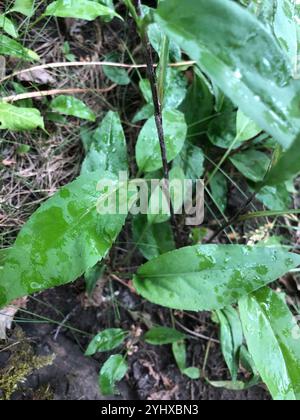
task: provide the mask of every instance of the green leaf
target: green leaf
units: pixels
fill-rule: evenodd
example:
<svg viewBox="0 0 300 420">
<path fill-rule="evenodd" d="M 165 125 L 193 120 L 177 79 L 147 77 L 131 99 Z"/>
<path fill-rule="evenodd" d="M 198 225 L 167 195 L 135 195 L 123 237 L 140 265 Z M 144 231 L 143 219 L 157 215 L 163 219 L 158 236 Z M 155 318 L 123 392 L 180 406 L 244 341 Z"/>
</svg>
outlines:
<svg viewBox="0 0 300 420">
<path fill-rule="evenodd" d="M 288 211 L 292 203 L 292 198 L 285 184 L 279 184 L 275 186 L 266 186 L 261 189 L 255 197 L 264 204 L 269 210 L 273 210 L 275 211 L 280 210 L 284 210 Z"/>
<path fill-rule="evenodd" d="M 104 193 L 99 191 L 98 182 L 105 177 L 110 179 L 118 185 L 118 180 L 108 172 L 101 177 L 96 173 L 80 177 L 70 184 L 64 187 L 37 210 L 23 228 L 10 252 L 0 276 L 0 307 L 19 297 L 34 293 L 52 287 L 68 283 L 75 280 L 99 261 L 105 257 L 122 228 L 126 218 L 126 214 L 99 214 L 98 209 L 99 201 L 109 197 L 110 192 Z"/>
<path fill-rule="evenodd" d="M 160 146 L 154 116 L 146 122 L 139 135 L 136 147 L 136 159 L 140 171 L 151 172 L 159 169 L 163 166 L 162 162 Z M 180 152 L 182 149 L 186 138 L 187 126 L 184 119 L 184 115 L 180 111 L 165 110 L 163 113 L 163 123 L 168 162 L 172 161 Z"/>
<path fill-rule="evenodd" d="M 117 394 L 116 386 L 116 382 L 117 382 L 123 379 L 128 369 L 128 366 L 126 361 L 122 355 L 113 355 L 105 362 L 100 371 L 99 380 L 99 384 L 102 395 L 108 396 Z"/>
<path fill-rule="evenodd" d="M 88 107 L 80 100 L 72 96 L 60 95 L 53 100 L 50 105 L 52 110 L 56 112 L 60 113 L 64 115 L 73 116 L 82 119 L 94 122 L 96 120 L 96 116 L 92 110 Z"/>
<path fill-rule="evenodd" d="M 228 192 L 228 181 L 225 175 L 220 171 L 218 171 L 211 180 L 210 183 L 210 187 L 212 195 L 214 202 L 220 211 L 224 213 L 227 207 L 228 198 L 227 200 Z"/>
<path fill-rule="evenodd" d="M 282 248 L 262 247 L 251 247 L 236 245 L 198 245 L 173 251 L 152 260 L 139 268 L 134 279 L 134 285 L 138 293 L 151 302 L 166 307 L 182 310 L 200 311 L 221 309 L 232 304 L 237 301 L 243 296 L 250 293 L 275 280 L 293 268 L 297 267 L 300 263 L 299 255 L 289 253 Z"/>
<path fill-rule="evenodd" d="M 173 167 L 180 167 L 183 171 L 186 179 L 192 180 L 196 181 L 196 180 L 200 179 L 204 172 L 204 162 L 205 158 L 202 149 L 196 146 L 189 142 L 186 142 L 181 152 L 175 159 L 173 163 Z"/>
<path fill-rule="evenodd" d="M 144 336 L 145 341 L 149 344 L 154 345 L 160 345 L 171 344 L 179 341 L 184 339 L 186 335 L 182 333 L 176 330 L 176 329 L 164 327 L 155 327 L 148 331 Z"/>
<path fill-rule="evenodd" d="M 17 12 L 22 14 L 28 17 L 32 17 L 34 13 L 34 6 L 35 0 L 15 0 L 13 8 L 9 11 L 12 12 Z"/>
<path fill-rule="evenodd" d="M 18 38 L 18 31 L 16 27 L 12 21 L 10 19 L 3 15 L 0 15 L 0 28 L 4 31 L 9 35 L 14 38 Z"/>
<path fill-rule="evenodd" d="M 44 128 L 44 122 L 39 110 L 31 108 L 22 108 L 11 105 L 7 103 L 0 102 L 0 129 L 6 129 L 14 131 L 32 130 L 38 128 Z"/>
<path fill-rule="evenodd" d="M 259 378 L 254 378 L 248 382 L 236 381 L 213 381 L 207 380 L 208 383 L 212 386 L 216 388 L 223 388 L 232 391 L 243 391 L 248 389 L 259 384 Z"/>
<path fill-rule="evenodd" d="M 236 133 L 237 131 L 239 137 L 239 141 L 246 141 L 251 139 L 257 136 L 262 130 L 250 119 L 240 110 L 238 110 L 237 114 L 236 129 Z"/>
<path fill-rule="evenodd" d="M 199 70 L 195 69 L 194 79 L 192 84 L 189 88 L 186 96 L 180 108 L 181 111 L 185 114 L 185 118 L 188 126 L 188 133 L 187 137 L 190 142 L 194 142 L 201 137 L 208 127 L 209 122 L 211 121 L 211 117 L 214 112 L 214 97 L 208 82 Z"/>
<path fill-rule="evenodd" d="M 231 163 L 247 178 L 255 182 L 259 182 L 263 180 L 269 168 L 270 164 L 270 159 L 265 153 L 252 149 L 251 149 L 244 152 L 239 153 L 230 158 Z"/>
<path fill-rule="evenodd" d="M 288 307 L 281 296 L 268 288 L 264 288 L 253 294 L 241 300 L 239 304 L 242 322 L 249 350 L 257 368 L 262 378 L 275 400 L 300 400 L 300 349 L 299 344 L 300 334 L 300 330 Z"/>
<path fill-rule="evenodd" d="M 10 248 L 3 248 L 5 249 L 0 249 L 0 269 L 2 269 L 4 265 L 6 259 L 8 255 Z"/>
<path fill-rule="evenodd" d="M 121 68 L 109 66 L 103 66 L 103 69 L 104 73 L 108 79 L 115 83 L 119 85 L 128 85 L 131 81 L 127 72 L 124 68 Z M 119 55 L 116 53 L 111 53 L 104 57 L 104 61 L 107 62 L 116 62 L 118 63 L 120 59 Z"/>
<path fill-rule="evenodd" d="M 300 130 L 300 119 L 299 96 L 300 82 L 292 79 L 292 70 L 286 55 L 280 48 L 277 41 L 263 24 L 252 14 L 236 2 L 215 0 L 188 0 L 184 2 L 180 0 L 170 0 L 161 2 L 155 15 L 155 20 L 161 27 L 190 57 L 198 62 L 200 66 L 236 105 L 250 118 L 275 138 L 286 149 L 290 147 Z"/>
<path fill-rule="evenodd" d="M 154 23 L 148 26 L 148 34 L 150 42 L 152 46 L 157 53 L 159 57 L 161 56 L 161 52 L 163 39 L 163 36 L 161 31 L 159 25 L 158 25 Z M 169 50 L 170 59 L 173 61 L 177 62 L 181 60 L 181 56 L 182 56 L 180 48 L 174 41 L 170 41 Z"/>
<path fill-rule="evenodd" d="M 121 345 L 124 341 L 128 333 L 121 329 L 106 329 L 96 335 L 90 343 L 85 353 L 86 356 L 91 356 L 99 352 L 105 352 L 113 350 Z"/>
<path fill-rule="evenodd" d="M 0 55 L 4 55 L 13 57 L 21 59 L 25 61 L 39 61 L 40 57 L 33 51 L 24 47 L 17 41 L 8 37 L 7 36 L 2 34 L 0 40 Z"/>
<path fill-rule="evenodd" d="M 81 19 L 89 21 L 93 21 L 98 17 L 110 18 L 117 17 L 121 18 L 114 10 L 95 1 L 83 0 L 59 0 L 51 3 L 47 8 L 45 12 L 45 16 L 50 16 L 66 18 L 74 18 Z"/>
<path fill-rule="evenodd" d="M 241 146 L 241 141 L 236 139 L 236 112 L 226 111 L 216 118 L 211 121 L 208 128 L 208 135 L 210 142 L 214 145 L 218 147 L 227 149 L 231 146 L 233 142 L 235 142 L 234 149 L 235 149 Z"/>
<path fill-rule="evenodd" d="M 107 171 L 118 175 L 120 171 L 128 172 L 127 149 L 125 136 L 120 119 L 117 113 L 109 111 L 106 115 L 98 127 L 90 138 L 89 142 L 87 155 L 82 165 L 82 173 L 89 173 L 100 170 Z"/>
<path fill-rule="evenodd" d="M 147 223 L 147 217 L 144 215 L 140 215 L 133 218 L 133 239 L 137 246 L 139 250 L 146 259 L 150 260 L 154 258 L 167 252 L 175 249 L 175 244 L 172 230 L 171 226 L 169 222 L 158 224 L 160 225 Z"/>
<path fill-rule="evenodd" d="M 186 368 L 186 361 L 187 357 L 186 352 L 186 345 L 184 340 L 180 340 L 182 341 L 174 342 L 172 345 L 172 351 L 178 367 L 180 369 L 181 373 L 187 376 L 191 379 L 195 380 L 200 378 L 200 372 L 199 368 L 193 367 Z"/>
<path fill-rule="evenodd" d="M 225 361 L 230 371 L 233 381 L 236 381 L 238 372 L 239 364 L 239 352 L 241 347 L 243 343 L 243 332 L 241 322 L 238 314 L 236 310 L 231 307 L 228 307 L 223 310 L 217 312 L 220 323 L 221 346 Z"/>
</svg>

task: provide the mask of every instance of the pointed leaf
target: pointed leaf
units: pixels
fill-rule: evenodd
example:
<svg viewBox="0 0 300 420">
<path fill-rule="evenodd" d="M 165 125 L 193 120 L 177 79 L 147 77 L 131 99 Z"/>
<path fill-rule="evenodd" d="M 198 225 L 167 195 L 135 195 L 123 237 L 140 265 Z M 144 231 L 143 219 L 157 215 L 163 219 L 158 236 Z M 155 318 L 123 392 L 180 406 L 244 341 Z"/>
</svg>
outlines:
<svg viewBox="0 0 300 420">
<path fill-rule="evenodd" d="M 249 350 L 257 368 L 263 380 L 267 385 L 272 395 L 275 400 L 300 400 L 300 330 L 288 307 L 281 296 L 280 296 L 269 288 L 265 288 L 241 300 L 239 304 L 242 322 Z"/>
<path fill-rule="evenodd" d="M 0 55 L 4 55 L 13 57 L 26 61 L 39 61 L 40 57 L 33 51 L 24 47 L 17 41 L 2 34 L 0 40 Z"/>
<path fill-rule="evenodd" d="M 4 268 L 0 274 L 0 307 L 6 304 L 13 299 L 76 280 L 80 276 L 89 268 L 105 257 L 120 231 L 126 219 L 126 214 L 98 214 L 98 202 L 108 195 L 97 190 L 100 179 L 99 174 L 95 173 L 80 177 L 76 180 L 63 188 L 45 203 L 35 212 L 21 231 L 5 262 Z M 110 179 L 118 185 L 116 180 L 111 174 L 107 173 L 106 178 Z"/>
<path fill-rule="evenodd" d="M 114 395 L 118 393 L 116 389 L 116 382 L 122 380 L 128 370 L 128 366 L 126 361 L 122 355 L 113 355 L 105 362 L 101 369 L 99 377 L 99 383 L 100 389 L 102 394 L 106 396 Z"/>
<path fill-rule="evenodd" d="M 267 172 L 270 165 L 270 159 L 265 153 L 252 149 L 251 149 L 244 152 L 239 153 L 230 158 L 231 163 L 247 178 L 255 182 L 259 182 L 263 180 Z"/>
<path fill-rule="evenodd" d="M 176 330 L 176 329 L 164 327 L 155 327 L 148 331 L 144 336 L 145 341 L 150 344 L 155 345 L 160 345 L 171 344 L 179 341 L 184 339 L 186 335 L 182 333 Z"/>
<path fill-rule="evenodd" d="M 9 11 L 12 12 L 17 12 L 22 14 L 28 17 L 32 17 L 34 13 L 34 4 L 35 0 L 15 0 L 13 8 Z"/>
<path fill-rule="evenodd" d="M 297 267 L 300 263 L 300 256 L 289 253 L 282 248 L 262 247 L 251 247 L 236 245 L 198 245 L 173 251 L 152 260 L 139 268 L 134 280 L 134 285 L 138 293 L 151 302 L 174 309 L 197 311 L 221 309 L 237 301 L 243 296 L 250 293 L 275 280 L 293 268 Z"/>
<path fill-rule="evenodd" d="M 86 20 L 91 21 L 96 19 L 97 17 L 112 18 L 119 15 L 112 9 L 102 4 L 97 3 L 96 1 L 84 0 L 59 0 L 51 3 L 47 8 L 45 12 L 45 16 L 52 16 L 66 18 L 74 18 Z"/>
<path fill-rule="evenodd" d="M 0 28 L 9 35 L 14 38 L 18 38 L 18 31 L 15 25 L 14 24 L 10 19 L 3 15 L 0 15 Z"/>
<path fill-rule="evenodd" d="M 72 96 L 60 95 L 54 99 L 51 103 L 51 109 L 55 112 L 60 113 L 64 115 L 73 116 L 82 119 L 94 122 L 96 119 L 95 113 L 80 100 Z"/>
<path fill-rule="evenodd" d="M 105 352 L 110 351 L 120 346 L 124 341 L 126 337 L 127 332 L 121 329 L 106 329 L 96 335 L 90 343 L 85 353 L 86 356 L 91 356 L 99 352 Z"/>
<path fill-rule="evenodd" d="M 162 162 L 160 146 L 154 117 L 151 117 L 145 124 L 140 133 L 136 147 L 136 158 L 139 169 L 145 172 L 151 172 L 159 169 L 163 166 Z M 172 161 L 180 152 L 182 149 L 186 138 L 187 126 L 184 119 L 184 115 L 178 111 L 167 110 L 163 112 L 163 122 L 168 162 Z"/>
</svg>

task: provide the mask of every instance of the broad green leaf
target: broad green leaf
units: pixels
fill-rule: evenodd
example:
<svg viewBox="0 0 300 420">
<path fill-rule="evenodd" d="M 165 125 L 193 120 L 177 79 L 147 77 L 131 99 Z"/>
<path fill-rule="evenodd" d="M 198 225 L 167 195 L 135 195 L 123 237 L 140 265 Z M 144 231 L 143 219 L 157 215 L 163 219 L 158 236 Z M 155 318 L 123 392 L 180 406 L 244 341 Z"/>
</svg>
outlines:
<svg viewBox="0 0 300 420">
<path fill-rule="evenodd" d="M 82 173 L 88 173 L 100 170 L 107 171 L 118 175 L 120 171 L 128 172 L 127 151 L 126 140 L 120 119 L 117 113 L 109 111 L 106 115 L 99 126 L 91 136 L 87 146 L 88 150 L 87 155 L 82 165 Z"/>
<path fill-rule="evenodd" d="M 238 372 L 239 364 L 239 352 L 241 347 L 243 343 L 243 332 L 241 322 L 238 314 L 236 310 L 231 307 L 228 307 L 223 310 L 218 311 L 217 314 L 220 322 L 220 326 L 221 344 L 223 355 L 231 374 L 233 381 L 236 381 Z"/>
<path fill-rule="evenodd" d="M 273 211 L 282 210 L 287 210 L 287 214 L 292 202 L 292 198 L 285 184 L 279 184 L 275 186 L 266 186 L 261 189 L 255 197 L 260 201 L 270 210 L 275 210 Z"/>
<path fill-rule="evenodd" d="M 148 222 L 150 225 L 155 224 L 159 224 L 167 222 L 170 218 L 171 214 L 170 213 L 170 208 L 166 194 L 159 185 L 153 192 L 150 197 L 149 201 L 147 217 Z"/>
<path fill-rule="evenodd" d="M 215 204 L 221 212 L 225 212 L 225 211 L 227 207 L 228 197 L 227 199 L 228 193 L 228 181 L 225 175 L 220 171 L 218 171 L 211 180 L 210 183 L 211 195 L 212 193 L 213 200 Z"/>
<path fill-rule="evenodd" d="M 186 142 L 181 152 L 175 159 L 173 163 L 173 167 L 179 167 L 183 170 L 186 179 L 192 180 L 196 181 L 196 180 L 200 179 L 204 172 L 204 162 L 205 158 L 202 149 L 196 146 L 189 142 Z"/>
<path fill-rule="evenodd" d="M 259 182 L 263 180 L 267 172 L 270 165 L 270 158 L 264 153 L 254 149 L 251 149 L 244 152 L 237 153 L 232 157 L 230 159 L 231 163 L 247 178 L 255 182 Z"/>
<path fill-rule="evenodd" d="M 17 41 L 2 34 L 0 40 L 0 55 L 4 55 L 13 57 L 21 59 L 25 61 L 39 61 L 40 57 L 33 51 L 24 47 Z"/>
<path fill-rule="evenodd" d="M 106 193 L 100 192 L 98 184 L 104 177 L 110 179 L 120 188 L 115 177 L 106 172 L 101 179 L 98 173 L 82 176 L 62 189 L 40 207 L 32 216 L 22 229 L 14 245 L 11 249 L 0 276 L 0 307 L 19 297 L 73 281 L 106 256 L 126 220 L 126 214 L 98 214 L 99 202 L 104 199 L 109 199 L 109 194 L 115 193 L 110 191 Z"/>
<path fill-rule="evenodd" d="M 263 288 L 254 294 L 242 299 L 239 304 L 242 322 L 249 350 L 257 368 L 262 378 L 275 400 L 300 400 L 300 348 L 299 344 L 300 336 L 300 330 L 295 319 L 281 296 L 268 288 Z"/>
<path fill-rule="evenodd" d="M 151 172 L 162 168 L 163 164 L 162 165 L 161 151 L 154 116 L 146 122 L 139 135 L 136 147 L 136 158 L 139 169 L 144 172 Z M 168 162 L 172 161 L 180 152 L 182 149 L 186 138 L 187 128 L 183 114 L 179 111 L 165 110 L 163 113 L 163 123 L 167 156 Z"/>
<path fill-rule="evenodd" d="M 160 345 L 171 344 L 179 341 L 184 339 L 186 335 L 182 333 L 176 330 L 176 329 L 164 327 L 155 327 L 148 331 L 144 336 L 145 341 L 149 344 L 154 345 Z"/>
<path fill-rule="evenodd" d="M 292 71 L 288 58 L 279 46 L 277 41 L 263 24 L 252 14 L 236 2 L 219 0 L 187 0 L 183 2 L 179 0 L 169 0 L 161 2 L 155 15 L 156 21 L 161 27 L 190 57 L 198 62 L 200 66 L 225 93 L 245 114 L 275 138 L 286 149 L 292 145 L 300 129 L 300 118 L 299 96 L 300 82 L 292 79 Z"/>
<path fill-rule="evenodd" d="M 124 341 L 128 333 L 121 329 L 106 329 L 96 335 L 90 343 L 85 353 L 86 356 L 91 356 L 99 352 L 105 352 L 113 350 L 121 345 Z"/>
<path fill-rule="evenodd" d="M 102 395 L 109 396 L 114 395 L 118 393 L 116 389 L 116 382 L 117 382 L 123 379 L 128 369 L 128 366 L 126 361 L 122 355 L 113 355 L 105 362 L 100 371 L 99 380 L 99 384 Z"/>
<path fill-rule="evenodd" d="M 235 149 L 241 146 L 241 142 L 236 137 L 236 112 L 226 111 L 219 116 L 213 119 L 210 123 L 208 129 L 208 137 L 212 144 L 216 146 L 221 148 L 228 149 L 235 141 L 234 149 Z"/>
<path fill-rule="evenodd" d="M 9 252 L 10 248 L 3 248 L 5 249 L 0 249 L 0 269 L 3 268 L 4 264 Z"/>
<path fill-rule="evenodd" d="M 16 27 L 12 21 L 10 19 L 3 15 L 0 15 L 0 29 L 1 29 L 9 35 L 14 38 L 18 38 L 18 31 Z"/>
<path fill-rule="evenodd" d="M 200 372 L 199 368 L 193 367 L 186 367 L 186 361 L 187 357 L 186 352 L 186 345 L 184 340 L 180 340 L 182 341 L 174 342 L 172 345 L 172 351 L 178 367 L 180 369 L 181 373 L 187 376 L 191 379 L 195 380 L 200 378 Z"/>
<path fill-rule="evenodd" d="M 239 109 L 237 113 L 236 130 L 240 141 L 246 141 L 251 139 L 257 136 L 262 130 L 250 119 L 240 110 Z"/>
<path fill-rule="evenodd" d="M 95 1 L 85 0 L 59 0 L 51 3 L 47 8 L 45 12 L 45 16 L 52 16 L 66 18 L 75 18 L 90 21 L 94 20 L 98 17 L 111 18 L 116 17 L 120 17 L 114 10 Z"/>
<path fill-rule="evenodd" d="M 51 103 L 51 109 L 55 112 L 60 113 L 64 115 L 73 116 L 82 119 L 94 122 L 96 120 L 96 116 L 92 110 L 84 103 L 80 100 L 72 96 L 60 95 L 54 99 Z"/>
<path fill-rule="evenodd" d="M 197 311 L 221 309 L 236 302 L 243 296 L 250 293 L 275 280 L 293 268 L 297 267 L 300 263 L 300 255 L 292 254 L 280 248 L 264 247 L 251 247 L 236 245 L 200 245 L 184 248 L 170 252 L 152 260 L 139 268 L 134 279 L 134 285 L 138 293 L 151 302 L 163 306 L 175 309 Z"/>
<path fill-rule="evenodd" d="M 187 137 L 190 142 L 194 142 L 201 137 L 206 130 L 214 112 L 214 97 L 208 82 L 199 70 L 195 69 L 194 79 L 192 84 L 189 88 L 186 96 L 180 108 L 181 111 L 185 114 L 185 118 L 188 126 L 188 133 Z"/>
<path fill-rule="evenodd" d="M 152 224 L 147 224 L 147 217 L 142 215 L 138 215 L 133 220 L 133 239 L 137 246 L 139 250 L 146 259 L 150 260 L 160 255 L 175 249 L 175 244 L 172 229 L 170 223 Z"/>
<path fill-rule="evenodd" d="M 35 0 L 15 0 L 13 8 L 9 11 L 12 12 L 17 12 L 22 14 L 28 17 L 32 17 L 34 13 L 34 6 Z"/>
<path fill-rule="evenodd" d="M 128 74 L 126 70 L 123 68 L 114 67 L 110 66 L 103 66 L 103 69 L 104 73 L 108 79 L 115 83 L 119 85 L 127 85 L 130 83 L 130 79 Z M 119 55 L 116 53 L 110 53 L 110 54 L 105 57 L 104 56 L 104 61 L 107 62 L 113 62 L 118 63 L 120 59 Z"/>
<path fill-rule="evenodd" d="M 15 131 L 32 130 L 38 128 L 44 128 L 44 122 L 39 110 L 32 108 L 22 108 L 11 105 L 7 103 L 0 102 L 0 129 L 5 129 Z"/>
</svg>

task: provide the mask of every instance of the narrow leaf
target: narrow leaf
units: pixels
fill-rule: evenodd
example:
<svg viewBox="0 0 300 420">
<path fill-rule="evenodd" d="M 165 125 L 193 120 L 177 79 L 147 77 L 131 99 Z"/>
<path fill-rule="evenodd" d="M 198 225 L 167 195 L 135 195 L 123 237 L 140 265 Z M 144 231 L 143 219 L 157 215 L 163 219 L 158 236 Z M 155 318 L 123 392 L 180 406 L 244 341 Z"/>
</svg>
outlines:
<svg viewBox="0 0 300 420">
<path fill-rule="evenodd" d="M 18 32 L 16 27 L 12 21 L 10 19 L 3 15 L 0 15 L 0 28 L 9 35 L 14 38 L 18 38 Z"/>
<path fill-rule="evenodd" d="M 275 400 L 299 400 L 300 396 L 300 348 L 299 344 L 300 336 L 300 330 L 295 319 L 292 315 L 282 297 L 270 289 L 264 288 L 254 294 L 242 299 L 239 304 L 242 322 L 249 350 L 254 360 L 256 367 Z"/>
<path fill-rule="evenodd" d="M 179 341 L 184 339 L 185 338 L 184 334 L 172 328 L 162 327 L 155 327 L 148 331 L 144 336 L 145 341 L 150 344 L 154 345 L 158 345 L 171 344 Z"/>
<path fill-rule="evenodd" d="M 2 34 L 0 40 L 0 55 L 4 55 L 13 57 L 26 61 L 39 61 L 40 57 L 33 51 L 24 47 L 17 41 Z"/>
<path fill-rule="evenodd" d="M 120 17 L 114 10 L 106 6 L 95 1 L 83 0 L 59 0 L 51 3 L 47 8 L 45 12 L 45 16 L 52 16 L 66 18 L 74 18 L 81 19 L 89 21 L 95 20 L 97 17 L 112 18 L 116 16 Z"/>
<path fill-rule="evenodd" d="M 86 356 L 91 356 L 98 352 L 105 352 L 110 351 L 120 346 L 124 341 L 126 337 L 127 332 L 121 329 L 106 329 L 96 335 L 90 343 L 85 353 Z"/>
<path fill-rule="evenodd" d="M 64 115 L 73 116 L 82 119 L 94 122 L 96 119 L 94 112 L 90 110 L 91 109 L 80 100 L 72 96 L 60 95 L 54 99 L 51 103 L 51 109 L 55 112 L 60 113 Z"/>
<path fill-rule="evenodd" d="M 122 380 L 128 370 L 128 366 L 126 361 L 122 355 L 113 355 L 105 362 L 101 369 L 99 377 L 99 384 L 102 395 L 109 396 L 114 395 L 118 393 L 116 389 L 116 382 Z"/>
</svg>

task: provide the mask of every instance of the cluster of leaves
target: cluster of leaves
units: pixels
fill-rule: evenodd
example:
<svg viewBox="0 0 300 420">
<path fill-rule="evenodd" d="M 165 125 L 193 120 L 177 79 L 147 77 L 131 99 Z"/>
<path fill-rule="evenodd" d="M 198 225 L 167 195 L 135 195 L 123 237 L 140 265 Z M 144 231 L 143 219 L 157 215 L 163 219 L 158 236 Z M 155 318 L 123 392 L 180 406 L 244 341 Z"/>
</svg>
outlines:
<svg viewBox="0 0 300 420">
<path fill-rule="evenodd" d="M 167 160 L 172 166 L 170 177 L 197 179 L 203 175 L 211 150 L 226 152 L 207 177 L 211 196 L 222 214 L 225 210 L 228 184 L 223 165 L 232 165 L 247 181 L 250 190 L 257 191 L 257 198 L 270 210 L 288 212 L 292 181 L 300 171 L 300 113 L 299 98 L 300 84 L 292 66 L 298 50 L 297 10 L 293 1 L 284 0 L 267 2 L 219 0 L 162 0 L 156 10 L 144 8 L 145 18 L 138 18 L 131 1 L 127 0 L 127 4 L 141 32 L 147 27 L 150 42 L 160 58 L 158 73 L 162 90 L 163 119 Z M 174 309 L 194 311 L 214 311 L 220 324 L 222 348 L 233 381 L 212 384 L 241 390 L 263 379 L 275 399 L 300 399 L 300 350 L 298 344 L 300 330 L 284 298 L 266 286 L 300 264 L 300 257 L 280 246 L 206 245 L 198 244 L 176 250 L 170 220 L 170 214 L 139 216 L 133 217 L 133 235 L 140 251 L 149 261 L 138 269 L 134 279 L 134 287 L 142 297 L 153 303 Z M 21 231 L 12 249 L 0 261 L 0 306 L 4 306 L 15 298 L 73 281 L 96 266 L 108 253 L 124 225 L 128 214 L 101 215 L 96 210 L 98 199 L 106 199 L 106 191 L 97 191 L 98 180 L 105 177 L 116 183 L 119 170 L 128 172 L 126 140 L 119 116 L 110 111 L 92 134 L 83 136 L 86 154 L 80 177 L 62 189 L 35 213 Z M 136 142 L 136 161 L 140 174 L 147 179 L 153 178 L 153 172 L 161 178 L 163 164 L 155 122 L 151 90 L 148 80 L 140 79 L 140 88 L 146 103 L 134 118 L 134 122 L 145 121 Z M 70 17 L 90 20 L 120 18 L 111 1 L 59 0 L 48 5 L 43 16 Z M 178 368 L 192 379 L 199 378 L 199 369 L 186 366 L 185 336 L 173 330 L 159 328 L 148 332 L 145 338 L 149 344 L 171 344 Z M 12 130 L 43 128 L 43 120 L 38 110 L 17 107 L 0 102 L 0 128 Z M 127 370 L 126 358 L 118 353 L 110 357 L 100 371 L 100 387 L 105 394 L 115 393 L 115 382 L 123 378 Z M 95 121 L 97 116 L 83 103 L 72 97 L 61 96 L 51 101 L 52 112 Z M 21 59 L 36 60 L 35 54 L 16 44 L 14 24 L 4 15 L 1 27 L 11 36 L 2 35 L 0 54 L 13 55 Z M 114 329 L 101 332 L 90 344 L 86 355 L 92 355 L 99 351 L 110 351 L 121 345 L 127 336 L 126 332 Z M 190 87 L 185 77 L 185 67 L 164 69 L 167 44 L 167 60 L 180 61 L 182 50 L 196 63 Z M 126 72 L 106 66 L 105 75 L 116 83 L 127 84 L 131 81 Z M 33 13 L 33 2 L 16 1 L 9 13 Z M 248 383 L 238 382 L 238 370 L 240 363 L 254 375 Z M 108 56 L 108 62 L 116 59 Z"/>
</svg>

